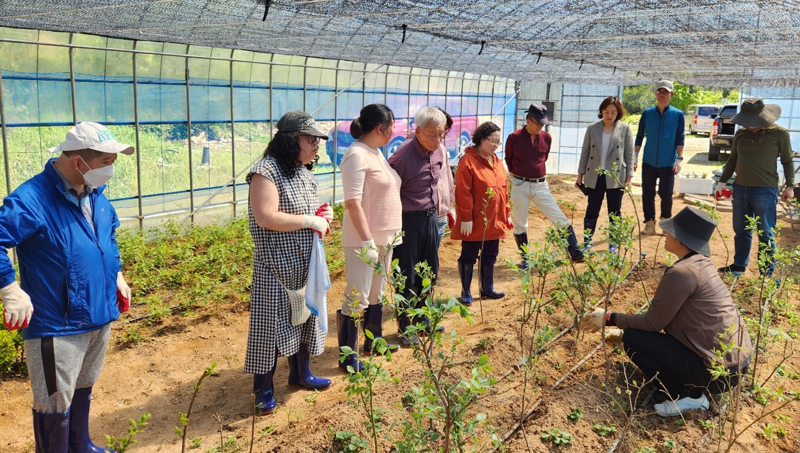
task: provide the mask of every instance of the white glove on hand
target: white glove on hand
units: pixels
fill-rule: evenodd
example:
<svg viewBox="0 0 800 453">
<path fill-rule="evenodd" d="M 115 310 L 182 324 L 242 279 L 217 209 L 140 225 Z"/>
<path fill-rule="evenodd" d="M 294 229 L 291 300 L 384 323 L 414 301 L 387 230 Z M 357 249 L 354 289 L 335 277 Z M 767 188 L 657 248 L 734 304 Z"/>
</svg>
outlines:
<svg viewBox="0 0 800 453">
<path fill-rule="evenodd" d="M 4 323 L 10 330 L 27 327 L 33 313 L 33 307 L 30 297 L 26 292 L 22 290 L 18 283 L 15 281 L 0 290 L 0 296 L 2 299 L 4 307 Z"/>
<path fill-rule="evenodd" d="M 365 250 L 362 256 L 371 264 L 376 264 L 379 258 L 379 253 L 376 245 L 373 238 L 362 242 L 362 245 Z"/>
<path fill-rule="evenodd" d="M 317 215 L 321 216 L 330 223 L 332 221 L 334 214 L 333 208 L 328 204 L 327 203 L 320 206 L 317 211 Z"/>
<path fill-rule="evenodd" d="M 605 323 L 605 317 L 606 313 L 605 310 L 599 309 L 595 309 L 592 313 L 585 315 L 581 322 L 581 329 L 587 332 L 596 332 L 600 331 Z"/>
<path fill-rule="evenodd" d="M 310 228 L 319 233 L 320 238 L 324 236 L 328 230 L 328 221 L 324 218 L 320 216 L 315 215 L 313 216 L 303 216 L 303 224 L 302 228 Z"/>
<path fill-rule="evenodd" d="M 615 327 L 607 327 L 605 333 L 605 341 L 620 349 L 620 350 L 624 350 L 623 339 L 624 332 L 622 329 Z"/>
<path fill-rule="evenodd" d="M 126 299 L 130 300 L 132 294 L 131 290 L 129 286 L 126 282 L 123 276 L 122 272 L 118 272 L 117 277 L 117 287 L 120 292 Z"/>
<path fill-rule="evenodd" d="M 674 174 L 677 175 L 680 173 L 682 166 L 682 161 L 680 160 L 676 160 L 673 170 Z"/>
<path fill-rule="evenodd" d="M 462 220 L 460 231 L 462 235 L 467 236 L 471 235 L 473 228 L 473 221 L 463 222 Z"/>
</svg>

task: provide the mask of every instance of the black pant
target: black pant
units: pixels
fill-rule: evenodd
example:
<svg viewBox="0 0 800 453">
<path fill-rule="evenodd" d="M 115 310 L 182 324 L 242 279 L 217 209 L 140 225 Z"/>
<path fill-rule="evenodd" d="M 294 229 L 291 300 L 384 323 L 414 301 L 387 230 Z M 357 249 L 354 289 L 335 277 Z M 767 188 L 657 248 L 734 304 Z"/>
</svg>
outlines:
<svg viewBox="0 0 800 453">
<path fill-rule="evenodd" d="M 738 384 L 740 375 L 736 366 L 732 371 L 730 377 L 713 380 L 707 366 L 699 356 L 672 336 L 662 333 L 645 331 L 634 329 L 625 329 L 623 337 L 624 348 L 626 353 L 648 378 L 652 378 L 657 375 L 656 385 L 665 388 L 671 398 L 676 400 L 685 397 L 698 398 L 706 391 L 712 394 L 724 393 L 728 388 L 728 380 L 730 380 L 730 387 L 734 387 Z M 741 374 L 745 373 L 744 369 Z"/>
<path fill-rule="evenodd" d="M 655 220 L 655 206 L 656 182 L 658 179 L 658 194 L 661 201 L 661 218 L 668 218 L 672 217 L 672 197 L 674 185 L 675 175 L 673 171 L 673 167 L 654 167 L 647 164 L 642 164 L 642 201 L 644 217 L 645 222 Z"/>
<path fill-rule="evenodd" d="M 409 300 L 412 291 L 418 296 L 422 288 L 421 279 L 414 269 L 417 263 L 426 262 L 432 271 L 434 285 L 439 269 L 438 246 L 438 219 L 437 215 L 429 216 L 422 214 L 412 214 L 402 213 L 402 228 L 404 233 L 401 244 L 393 248 L 393 258 L 398 260 L 398 265 L 402 274 L 406 277 L 405 289 L 401 294 Z"/>
<path fill-rule="evenodd" d="M 584 219 L 584 235 L 595 232 L 600 210 L 605 196 L 607 203 L 607 209 L 610 222 L 612 214 L 621 217 L 621 207 L 624 191 L 622 188 L 614 188 L 610 189 L 606 188 L 606 176 L 598 176 L 597 182 L 594 188 L 589 188 L 588 203 Z"/>
<path fill-rule="evenodd" d="M 481 249 L 481 241 L 469 241 L 463 240 L 462 245 L 461 254 L 457 261 L 470 266 L 473 266 L 478 258 L 478 254 Z M 483 241 L 483 249 L 481 253 L 481 259 L 484 266 L 494 265 L 498 256 L 499 248 L 499 239 Z"/>
</svg>

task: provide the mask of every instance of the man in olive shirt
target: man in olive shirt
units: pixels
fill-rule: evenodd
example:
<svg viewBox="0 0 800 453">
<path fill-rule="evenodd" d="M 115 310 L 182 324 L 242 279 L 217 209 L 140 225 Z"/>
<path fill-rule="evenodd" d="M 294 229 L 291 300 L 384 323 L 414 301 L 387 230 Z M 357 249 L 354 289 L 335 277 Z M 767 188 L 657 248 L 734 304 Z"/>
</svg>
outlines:
<svg viewBox="0 0 800 453">
<path fill-rule="evenodd" d="M 770 260 L 758 269 L 762 274 L 771 275 L 774 269 L 774 256 L 775 246 L 773 229 L 776 225 L 776 208 L 779 194 L 776 162 L 779 158 L 783 166 L 786 183 L 781 198 L 785 201 L 793 197 L 794 175 L 793 156 L 789 132 L 784 128 L 775 124 L 781 113 L 780 105 L 764 103 L 762 98 L 751 98 L 744 101 L 738 114 L 733 117 L 732 121 L 742 127 L 734 135 L 731 154 L 725 166 L 716 190 L 718 198 L 726 182 L 736 171 L 736 176 L 733 186 L 733 226 L 735 234 L 734 242 L 735 250 L 733 263 L 718 270 L 722 272 L 740 273 L 745 271 L 749 261 L 752 242 L 752 232 L 747 230 L 747 217 L 758 217 L 758 227 L 759 251 L 767 247 Z"/>
</svg>

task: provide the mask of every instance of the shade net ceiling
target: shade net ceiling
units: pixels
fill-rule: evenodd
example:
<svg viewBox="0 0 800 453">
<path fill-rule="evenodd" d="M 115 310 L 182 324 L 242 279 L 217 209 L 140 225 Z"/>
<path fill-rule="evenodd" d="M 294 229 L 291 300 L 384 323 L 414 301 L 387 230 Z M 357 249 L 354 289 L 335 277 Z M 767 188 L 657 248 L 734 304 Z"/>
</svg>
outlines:
<svg viewBox="0 0 800 453">
<path fill-rule="evenodd" d="M 443 1 L 429 0 L 339 0 L 271 1 L 264 23 L 265 0 L 217 0 L 105 1 L 1 0 L 0 5 L 0 26 L 86 33 L 139 40 L 161 41 L 404 66 L 495 75 L 519 80 L 624 85 L 637 85 L 665 78 L 693 85 L 782 87 L 800 85 L 800 1 L 766 1 L 560 0 L 538 1 L 496 0 Z"/>
</svg>

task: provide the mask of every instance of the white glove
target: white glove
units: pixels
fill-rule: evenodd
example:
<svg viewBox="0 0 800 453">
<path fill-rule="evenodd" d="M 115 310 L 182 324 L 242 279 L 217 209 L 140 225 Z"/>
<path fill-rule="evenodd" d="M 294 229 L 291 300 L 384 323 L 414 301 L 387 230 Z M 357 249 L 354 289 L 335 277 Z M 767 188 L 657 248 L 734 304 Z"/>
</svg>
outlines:
<svg viewBox="0 0 800 453">
<path fill-rule="evenodd" d="M 315 215 L 311 216 L 303 216 L 303 224 L 302 228 L 310 228 L 319 233 L 320 238 L 324 236 L 328 230 L 328 221 L 324 218 L 320 216 Z"/>
<path fill-rule="evenodd" d="M 18 283 L 15 281 L 0 290 L 0 296 L 2 299 L 4 307 L 4 322 L 9 329 L 25 328 L 33 315 L 33 307 L 30 297 L 26 292 L 22 290 Z"/>
<path fill-rule="evenodd" d="M 126 299 L 130 300 L 132 294 L 131 290 L 129 286 L 126 282 L 123 276 L 122 272 L 118 272 L 117 277 L 117 287 L 120 292 Z"/>
<path fill-rule="evenodd" d="M 680 160 L 676 160 L 673 170 L 674 174 L 677 175 L 680 173 L 682 166 L 682 161 Z"/>
<path fill-rule="evenodd" d="M 460 231 L 462 235 L 467 236 L 471 235 L 473 228 L 473 221 L 463 222 L 462 220 Z"/>
<path fill-rule="evenodd" d="M 621 350 L 624 350 L 623 340 L 624 332 L 622 329 L 615 327 L 607 327 L 605 333 L 605 341 L 613 346 L 615 346 Z"/>
<path fill-rule="evenodd" d="M 379 253 L 376 245 L 373 238 L 362 242 L 363 249 L 365 249 L 363 255 L 365 259 L 369 261 L 370 264 L 374 264 L 377 263 L 379 257 Z"/>
<path fill-rule="evenodd" d="M 321 216 L 330 223 L 333 219 L 334 213 L 333 209 L 329 204 L 325 203 L 319 207 L 317 211 L 317 215 Z"/>
<path fill-rule="evenodd" d="M 605 310 L 599 309 L 595 309 L 592 313 L 585 315 L 581 322 L 581 329 L 587 332 L 596 332 L 600 331 L 605 323 L 605 317 L 606 313 Z"/>
</svg>

